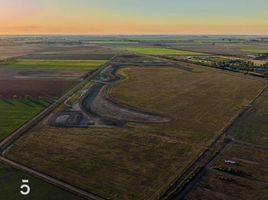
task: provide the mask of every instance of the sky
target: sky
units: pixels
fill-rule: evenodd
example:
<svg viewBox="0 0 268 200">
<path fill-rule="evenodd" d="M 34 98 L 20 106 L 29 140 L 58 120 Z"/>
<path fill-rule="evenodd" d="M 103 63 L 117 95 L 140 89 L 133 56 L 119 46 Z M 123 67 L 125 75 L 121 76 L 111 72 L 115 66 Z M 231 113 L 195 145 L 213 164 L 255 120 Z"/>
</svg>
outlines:
<svg viewBox="0 0 268 200">
<path fill-rule="evenodd" d="M 8 35 L 9 34 L 111 34 L 241 34 L 268 35 L 268 0 L 0 0 L 0 34 Z"/>
</svg>

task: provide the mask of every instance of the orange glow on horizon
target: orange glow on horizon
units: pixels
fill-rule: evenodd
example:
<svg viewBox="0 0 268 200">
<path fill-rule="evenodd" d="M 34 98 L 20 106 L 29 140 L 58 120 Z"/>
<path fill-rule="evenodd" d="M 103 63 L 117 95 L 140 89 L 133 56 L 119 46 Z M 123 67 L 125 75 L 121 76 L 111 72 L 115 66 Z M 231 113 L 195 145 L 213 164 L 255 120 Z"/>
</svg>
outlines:
<svg viewBox="0 0 268 200">
<path fill-rule="evenodd" d="M 34 34 L 241 34 L 268 35 L 268 24 L 267 19 L 268 15 L 266 11 L 268 7 L 268 2 L 261 0 L 252 1 L 238 0 L 234 1 L 226 0 L 226 2 L 211 0 L 203 0 L 202 2 L 169 0 L 165 1 L 141 0 L 132 1 L 128 0 L 107 1 L 105 0 L 53 0 L 0 0 L 0 34 L 5 35 Z"/>
<path fill-rule="evenodd" d="M 1 27 L 0 32 L 1 35 L 14 35 L 27 34 L 31 35 L 46 34 L 98 34 L 104 35 L 107 34 L 241 34 L 264 35 L 268 34 L 268 26 L 256 25 L 139 25 L 135 26 L 131 25 L 103 26 L 96 25 L 89 28 L 88 27 L 72 26 L 23 26 L 11 27 L 13 26 L 5 27 Z"/>
</svg>

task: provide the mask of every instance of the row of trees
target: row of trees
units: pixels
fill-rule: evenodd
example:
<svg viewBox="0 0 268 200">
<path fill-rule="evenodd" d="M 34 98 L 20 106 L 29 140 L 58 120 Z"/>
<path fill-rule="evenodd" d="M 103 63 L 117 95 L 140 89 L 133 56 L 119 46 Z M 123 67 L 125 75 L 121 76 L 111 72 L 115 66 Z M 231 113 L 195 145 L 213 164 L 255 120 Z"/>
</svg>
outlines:
<svg viewBox="0 0 268 200">
<path fill-rule="evenodd" d="M 240 72 L 251 72 L 258 73 L 264 75 L 268 75 L 268 62 L 260 66 L 255 65 L 254 63 L 250 61 L 240 60 L 224 60 L 226 61 L 221 61 L 216 63 L 216 67 L 221 69 L 233 71 Z"/>
</svg>

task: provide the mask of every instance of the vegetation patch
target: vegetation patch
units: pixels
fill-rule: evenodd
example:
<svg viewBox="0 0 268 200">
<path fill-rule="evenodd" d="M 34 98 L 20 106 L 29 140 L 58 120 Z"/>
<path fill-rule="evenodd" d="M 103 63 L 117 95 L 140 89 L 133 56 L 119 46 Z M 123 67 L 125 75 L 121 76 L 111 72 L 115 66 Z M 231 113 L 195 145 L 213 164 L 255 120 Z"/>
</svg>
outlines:
<svg viewBox="0 0 268 200">
<path fill-rule="evenodd" d="M 0 68 L 10 68 L 17 69 L 36 70 L 84 70 L 91 71 L 96 69 L 105 63 L 107 61 L 101 60 L 48 60 L 28 59 L 19 59 L 15 60 L 12 60 L 5 62 L 0 63 Z"/>
<path fill-rule="evenodd" d="M 1 140 L 10 134 L 29 120 L 41 111 L 50 104 L 48 101 L 42 100 L 0 100 L 0 140 Z"/>
<path fill-rule="evenodd" d="M 235 137 L 235 139 L 241 140 L 252 143 L 262 145 L 268 145 L 268 125 L 267 127 L 268 121 L 268 90 L 265 90 L 265 91 L 256 102 L 251 109 L 248 110 L 241 118 L 237 121 L 229 132 L 231 135 Z"/>
<path fill-rule="evenodd" d="M 268 49 L 264 49 L 250 48 L 244 48 L 246 49 L 241 49 L 244 51 L 249 53 L 258 54 L 264 54 L 268 53 Z"/>
</svg>

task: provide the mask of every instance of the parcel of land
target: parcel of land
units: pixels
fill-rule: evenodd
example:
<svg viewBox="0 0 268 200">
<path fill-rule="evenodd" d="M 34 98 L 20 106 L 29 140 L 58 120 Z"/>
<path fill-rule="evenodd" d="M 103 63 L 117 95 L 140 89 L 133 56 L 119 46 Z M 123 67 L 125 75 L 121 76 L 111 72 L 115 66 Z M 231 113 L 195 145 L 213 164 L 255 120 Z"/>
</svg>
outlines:
<svg viewBox="0 0 268 200">
<path fill-rule="evenodd" d="M 41 199 L 49 191 L 55 192 L 55 197 L 67 195 L 65 199 L 74 199 L 78 198 L 58 189 L 59 187 L 89 199 L 137 200 L 176 199 L 238 199 L 267 198 L 267 172 L 265 168 L 267 153 L 267 65 L 267 43 L 261 39 L 246 36 L 227 38 L 212 35 L 207 38 L 191 36 L 114 36 L 70 36 L 68 40 L 58 37 L 16 38 L 5 38 L 8 52 L 4 54 L 0 66 L 0 107 L 2 111 L 0 117 L 1 139 L 12 134 L 16 130 L 50 105 L 46 115 L 41 115 L 35 123 L 7 146 L 3 145 L 1 155 L 4 161 L 14 162 L 18 170 L 23 170 L 33 176 L 37 175 L 55 186 L 33 181 L 45 190 L 35 197 Z M 11 191 L 20 172 L 3 165 L 2 172 L 10 171 L 9 184 L 3 197 Z M 23 52 L 10 54 L 10 41 L 14 47 L 23 44 L 29 47 Z"/>
</svg>

